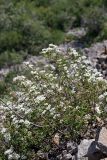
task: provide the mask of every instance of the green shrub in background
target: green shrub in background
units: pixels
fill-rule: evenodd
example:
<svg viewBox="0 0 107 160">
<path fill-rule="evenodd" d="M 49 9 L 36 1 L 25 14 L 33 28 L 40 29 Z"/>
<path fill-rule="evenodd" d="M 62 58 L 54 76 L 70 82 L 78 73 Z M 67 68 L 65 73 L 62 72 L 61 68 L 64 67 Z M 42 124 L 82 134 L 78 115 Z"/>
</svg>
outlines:
<svg viewBox="0 0 107 160">
<path fill-rule="evenodd" d="M 36 12 L 34 12 L 34 7 L 31 5 L 25 2 L 19 2 L 16 6 L 12 5 L 9 9 L 5 14 L 6 18 L 3 17 L 1 20 L 2 20 L 2 24 L 3 22 L 4 24 L 7 19 L 7 23 L 6 25 L 1 27 L 1 35 L 0 44 L 2 44 L 3 44 L 3 46 L 1 45 L 1 48 L 4 47 L 6 49 L 16 49 L 20 51 L 21 49 L 23 50 L 27 50 L 31 53 L 34 47 L 34 45 L 39 47 L 41 48 L 43 43 L 45 46 L 47 44 L 47 40 L 49 42 L 48 36 L 49 34 L 46 28 L 44 28 L 40 21 L 37 20 Z M 14 7 L 12 14 L 11 12 L 11 7 L 13 8 Z M 6 10 L 4 6 L 4 9 L 2 12 Z M 9 18 L 10 20 L 10 21 L 8 20 Z M 37 51 L 38 53 L 38 48 Z M 21 5 L 22 3 L 22 7 Z M 15 16 L 16 14 L 16 17 Z M 15 20 L 16 19 L 16 22 Z M 43 42 L 44 40 L 44 43 Z"/>
<path fill-rule="evenodd" d="M 12 48 L 18 49 L 22 42 L 22 37 L 21 33 L 19 33 L 16 31 L 5 31 L 1 33 L 0 34 L 0 44 L 1 44 L 0 48 L 1 52 L 5 50 L 5 49 L 10 50 L 14 49 Z"/>
<path fill-rule="evenodd" d="M 45 7 L 50 5 L 53 1 L 54 0 L 49 1 L 51 0 L 44 0 L 46 1 L 42 0 L 37 1 L 39 0 L 35 0 L 34 3 L 36 6 L 40 7 L 41 6 L 45 6 Z"/>
<path fill-rule="evenodd" d="M 52 35 L 52 39 L 54 43 L 60 44 L 64 42 L 65 42 L 65 33 L 60 30 L 55 30 L 51 31 Z"/>
<path fill-rule="evenodd" d="M 27 71 L 30 76 L 25 76 L 23 75 L 15 77 L 13 80 L 16 89 L 12 90 L 6 98 L 6 94 L 1 101 L 0 110 L 3 112 L 1 117 L 2 123 L 0 133 L 0 149 L 0 153 L 1 159 L 27 159 L 32 160 L 33 158 L 37 159 L 37 151 L 40 150 L 49 151 L 52 145 L 52 139 L 56 133 L 61 137 L 68 139 L 77 140 L 80 135 L 83 136 L 87 131 L 89 124 L 96 124 L 96 120 L 100 117 L 103 121 L 105 115 L 104 108 L 106 104 L 107 96 L 107 82 L 100 76 L 102 76 L 97 70 L 92 68 L 89 62 L 86 57 L 80 55 L 73 49 L 69 49 L 66 55 L 63 55 L 61 50 L 57 46 L 50 44 L 48 48 L 42 50 L 43 56 L 53 63 L 49 63 L 41 67 L 36 67 L 32 65 L 27 62 L 25 63 Z"/>
<path fill-rule="evenodd" d="M 101 40 L 106 39 L 107 39 L 107 23 L 105 22 L 102 27 L 102 31 L 101 29 L 99 36 L 96 38 L 101 41 Z"/>
<path fill-rule="evenodd" d="M 86 27 L 88 32 L 86 39 L 87 37 L 91 43 L 95 40 L 102 39 L 106 37 L 105 34 L 105 25 L 107 20 L 106 19 L 106 1 L 104 0 L 89 0 L 91 1 L 85 0 L 50 0 L 52 1 L 47 0 L 43 1 L 44 0 L 34 0 L 30 1 L 24 0 L 16 1 L 18 0 L 12 0 L 6 1 L 0 0 L 0 54 L 7 52 L 11 52 L 13 49 L 16 53 L 17 52 L 23 51 L 28 53 L 29 54 L 38 54 L 40 50 L 46 46 L 50 43 L 56 43 L 58 44 L 64 41 L 65 39 L 63 32 L 65 32 L 75 27 L 79 27 L 84 26 Z"/>
<path fill-rule="evenodd" d="M 2 80 L 0 80 L 0 95 L 3 95 L 7 92 L 5 92 L 7 87 L 5 82 Z"/>
<path fill-rule="evenodd" d="M 100 9 L 102 8 L 95 7 L 94 8 L 90 8 L 86 10 L 83 16 L 83 19 L 85 27 L 88 29 L 88 36 L 93 37 L 93 38 L 97 36 L 98 36 L 101 31 L 103 27 L 104 19 L 104 11 Z"/>
<path fill-rule="evenodd" d="M 0 67 L 1 69 L 3 65 L 4 66 L 9 67 L 9 66 L 21 63 L 23 60 L 27 55 L 27 53 L 22 51 L 18 52 L 17 52 L 13 50 L 14 51 L 9 52 L 11 51 L 5 51 L 5 52 L 0 54 Z"/>
<path fill-rule="evenodd" d="M 38 53 L 44 46 L 48 45 L 49 41 L 52 41 L 50 32 L 45 28 L 44 29 L 44 25 L 43 27 L 40 22 L 36 21 L 36 22 L 31 21 L 33 20 L 27 20 L 29 21 L 25 21 L 23 25 L 23 41 L 25 50 L 27 47 L 28 53 L 34 54 L 38 54 Z"/>
</svg>

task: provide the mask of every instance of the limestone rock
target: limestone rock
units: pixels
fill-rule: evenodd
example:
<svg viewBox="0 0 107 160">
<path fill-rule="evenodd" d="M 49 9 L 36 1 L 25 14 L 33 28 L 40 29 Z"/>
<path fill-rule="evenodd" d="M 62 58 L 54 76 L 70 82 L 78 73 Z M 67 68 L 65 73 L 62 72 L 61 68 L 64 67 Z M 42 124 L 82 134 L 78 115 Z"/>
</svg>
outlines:
<svg viewBox="0 0 107 160">
<path fill-rule="evenodd" d="M 79 158 L 81 159 L 83 157 L 88 157 L 89 160 L 99 160 L 105 158 L 107 158 L 107 130 L 104 126 L 103 128 L 99 130 L 99 131 L 96 135 L 95 141 L 94 139 L 87 140 L 87 139 L 82 140 L 79 146 L 78 147 L 78 160 Z"/>
<path fill-rule="evenodd" d="M 107 129 L 104 127 L 103 127 L 100 132 L 99 135 L 98 141 L 97 145 L 100 151 L 105 154 L 107 155 Z"/>
<path fill-rule="evenodd" d="M 80 145 L 78 146 L 78 159 L 81 159 L 82 157 L 88 157 L 89 154 L 88 152 L 89 152 L 89 149 L 92 143 L 95 141 L 94 139 L 91 139 L 92 140 L 84 139 L 83 141 L 81 141 Z M 92 153 L 90 153 L 91 155 Z M 90 152 L 92 152 L 90 151 Z"/>
</svg>

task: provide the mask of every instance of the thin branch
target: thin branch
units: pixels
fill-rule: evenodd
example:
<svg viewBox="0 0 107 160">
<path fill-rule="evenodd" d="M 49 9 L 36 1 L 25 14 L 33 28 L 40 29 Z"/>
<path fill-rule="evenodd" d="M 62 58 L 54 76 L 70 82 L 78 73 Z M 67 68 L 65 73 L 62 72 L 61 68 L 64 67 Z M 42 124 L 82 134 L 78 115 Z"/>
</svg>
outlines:
<svg viewBox="0 0 107 160">
<path fill-rule="evenodd" d="M 5 106 L 6 107 L 11 111 L 18 117 L 22 119 L 23 119 L 25 118 L 21 116 L 12 109 L 0 98 L 0 100 Z"/>
<path fill-rule="evenodd" d="M 11 111 L 18 117 L 21 119 L 25 119 L 25 118 L 21 116 L 16 112 L 12 109 L 0 98 L 0 100 L 5 106 L 6 107 Z M 43 128 L 43 126 L 38 125 L 31 122 L 29 123 L 34 126 L 39 128 Z"/>
</svg>

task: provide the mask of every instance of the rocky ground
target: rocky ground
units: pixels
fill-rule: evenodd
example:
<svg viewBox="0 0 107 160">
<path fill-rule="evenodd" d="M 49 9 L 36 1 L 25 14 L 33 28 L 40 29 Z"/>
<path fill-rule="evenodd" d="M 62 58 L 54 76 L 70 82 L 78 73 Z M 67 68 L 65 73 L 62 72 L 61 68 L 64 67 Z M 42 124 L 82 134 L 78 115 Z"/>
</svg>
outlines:
<svg viewBox="0 0 107 160">
<path fill-rule="evenodd" d="M 92 63 L 93 67 L 95 67 L 103 74 L 104 78 L 107 78 L 107 40 L 104 41 L 100 43 L 93 44 L 90 48 L 86 48 L 82 50 L 83 52 L 84 53 L 85 53 Z"/>
<path fill-rule="evenodd" d="M 104 159 L 106 160 L 107 156 L 107 131 L 106 127 L 101 127 L 103 128 L 98 128 L 96 132 L 96 135 L 95 139 L 85 139 L 81 140 L 80 144 L 78 145 L 77 143 L 70 141 L 64 142 L 64 143 L 60 141 L 60 137 L 59 140 L 59 145 L 54 146 L 49 153 L 43 153 L 40 151 L 38 151 L 38 159 L 45 160 L 99 160 Z"/>
</svg>

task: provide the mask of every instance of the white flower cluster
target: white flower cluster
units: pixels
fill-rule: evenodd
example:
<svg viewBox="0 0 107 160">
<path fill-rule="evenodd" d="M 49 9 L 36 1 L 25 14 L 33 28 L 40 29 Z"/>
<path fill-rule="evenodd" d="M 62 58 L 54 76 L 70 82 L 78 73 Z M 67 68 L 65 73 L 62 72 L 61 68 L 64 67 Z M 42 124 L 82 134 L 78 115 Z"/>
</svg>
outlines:
<svg viewBox="0 0 107 160">
<path fill-rule="evenodd" d="M 107 92 L 105 92 L 99 96 L 99 100 L 103 100 L 105 97 L 107 102 Z"/>
<path fill-rule="evenodd" d="M 14 78 L 13 77 L 13 82 L 15 82 L 19 80 L 20 81 L 21 81 L 25 80 L 25 76 L 21 75 L 23 76 L 18 76 Z"/>
<path fill-rule="evenodd" d="M 91 64 L 91 61 L 87 59 L 87 57 L 83 55 L 83 57 L 81 54 L 81 56 L 77 53 L 76 52 L 73 48 L 71 51 L 72 51 L 71 54 L 73 51 L 73 55 L 75 55 L 75 57 L 76 57 L 74 61 L 71 62 L 70 69 L 71 74 L 74 76 L 74 75 L 80 78 L 82 78 L 82 76 L 84 76 L 88 78 L 88 81 L 97 82 L 95 81 L 100 80 L 106 82 L 104 78 L 103 79 L 103 75 L 99 72 L 98 71 L 98 70 L 93 68 Z M 81 75 L 79 74 L 82 73 Z"/>
<path fill-rule="evenodd" d="M 3 154 L 8 156 L 8 160 L 18 160 L 20 157 L 20 155 L 15 152 L 12 146 L 11 145 L 10 149 L 9 149 L 4 152 L 5 153 Z"/>
<path fill-rule="evenodd" d="M 61 53 L 61 51 L 57 46 L 53 44 L 49 44 L 49 47 L 41 50 L 43 51 L 40 53 L 44 54 L 48 53 L 52 53 L 56 54 L 57 53 Z"/>
<path fill-rule="evenodd" d="M 71 55 L 75 56 L 75 57 L 79 56 L 78 52 L 74 49 L 73 48 L 69 48 L 69 50 L 68 54 Z"/>
<path fill-rule="evenodd" d="M 1 128 L 1 132 L 4 136 L 4 139 L 7 144 L 11 139 L 11 136 L 7 129 L 2 126 Z"/>
</svg>

